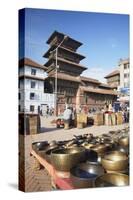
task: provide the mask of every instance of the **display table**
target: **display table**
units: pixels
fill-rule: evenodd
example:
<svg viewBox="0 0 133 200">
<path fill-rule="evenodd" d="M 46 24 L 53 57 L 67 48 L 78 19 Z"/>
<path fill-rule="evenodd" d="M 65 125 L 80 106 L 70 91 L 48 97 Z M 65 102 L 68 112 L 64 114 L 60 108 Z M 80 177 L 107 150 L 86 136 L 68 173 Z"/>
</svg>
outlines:
<svg viewBox="0 0 133 200">
<path fill-rule="evenodd" d="M 66 190 L 74 189 L 74 187 L 73 186 L 70 178 L 62 178 L 64 175 L 64 177 L 68 177 L 69 175 L 69 173 L 67 172 L 60 172 L 60 173 L 55 170 L 54 167 L 43 158 L 39 155 L 32 149 L 31 151 L 31 155 L 35 157 L 40 164 L 47 170 L 52 179 L 52 180 L 54 183 L 59 189 Z"/>
</svg>

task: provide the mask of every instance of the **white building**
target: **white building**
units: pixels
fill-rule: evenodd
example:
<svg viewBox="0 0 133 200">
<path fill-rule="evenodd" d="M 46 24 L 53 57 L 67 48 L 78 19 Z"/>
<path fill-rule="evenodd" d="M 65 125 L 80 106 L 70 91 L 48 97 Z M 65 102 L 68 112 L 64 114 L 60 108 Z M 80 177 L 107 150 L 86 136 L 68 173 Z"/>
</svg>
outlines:
<svg viewBox="0 0 133 200">
<path fill-rule="evenodd" d="M 129 73 L 129 59 L 121 59 L 119 63 L 120 75 L 120 88 L 129 88 L 130 83 L 129 76 L 130 78 Z"/>
<path fill-rule="evenodd" d="M 105 77 L 107 80 L 107 82 L 109 85 L 114 87 L 115 90 L 116 88 L 119 94 L 118 96 L 118 100 L 121 102 L 124 102 L 129 103 L 130 87 L 130 63 L 129 58 L 127 59 L 120 59 L 119 63 L 118 64 L 118 69 L 112 72 L 106 76 Z"/>
<path fill-rule="evenodd" d="M 39 113 L 42 108 L 44 105 L 48 105 L 50 107 L 54 107 L 54 95 L 52 94 L 44 93 L 44 82 L 46 75 L 46 67 L 39 64 L 28 58 L 24 58 L 26 59 L 21 59 L 19 62 L 19 111 L 22 112 L 31 113 Z"/>
</svg>

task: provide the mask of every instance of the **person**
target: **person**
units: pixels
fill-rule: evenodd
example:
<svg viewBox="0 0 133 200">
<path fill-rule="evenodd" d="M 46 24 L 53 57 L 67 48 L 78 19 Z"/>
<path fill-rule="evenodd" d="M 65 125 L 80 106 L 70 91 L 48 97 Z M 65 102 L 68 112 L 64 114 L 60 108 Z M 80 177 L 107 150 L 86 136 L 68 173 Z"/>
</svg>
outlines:
<svg viewBox="0 0 133 200">
<path fill-rule="evenodd" d="M 108 109 L 109 112 L 112 112 L 113 111 L 112 104 L 110 102 Z"/>
<path fill-rule="evenodd" d="M 48 105 L 46 109 L 47 116 L 48 118 L 49 112 L 49 107 Z"/>
<path fill-rule="evenodd" d="M 71 123 L 72 114 L 72 111 L 70 107 L 68 106 L 65 110 L 63 116 L 64 122 L 66 125 L 67 123 L 69 127 Z"/>
<path fill-rule="evenodd" d="M 105 103 L 104 108 L 105 113 L 108 112 L 108 105 L 109 104 Z"/>
<path fill-rule="evenodd" d="M 75 121 L 76 109 L 73 109 L 73 107 L 71 107 L 72 114 L 71 115 L 71 126 L 74 127 Z"/>
</svg>

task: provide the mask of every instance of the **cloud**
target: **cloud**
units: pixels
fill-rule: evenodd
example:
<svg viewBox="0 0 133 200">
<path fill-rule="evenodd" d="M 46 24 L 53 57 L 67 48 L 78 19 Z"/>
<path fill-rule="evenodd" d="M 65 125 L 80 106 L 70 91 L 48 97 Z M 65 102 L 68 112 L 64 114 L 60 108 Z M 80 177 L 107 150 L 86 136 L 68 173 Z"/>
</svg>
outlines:
<svg viewBox="0 0 133 200">
<path fill-rule="evenodd" d="M 103 69 L 98 67 L 93 67 L 95 68 L 90 68 L 90 72 L 95 73 L 102 73 L 104 70 Z"/>
<path fill-rule="evenodd" d="M 112 71 L 110 70 L 112 69 L 105 69 L 101 67 L 94 67 L 90 68 L 84 72 L 83 73 L 82 75 L 88 77 L 96 79 L 104 83 L 106 83 L 106 79 L 103 78 Z"/>
</svg>

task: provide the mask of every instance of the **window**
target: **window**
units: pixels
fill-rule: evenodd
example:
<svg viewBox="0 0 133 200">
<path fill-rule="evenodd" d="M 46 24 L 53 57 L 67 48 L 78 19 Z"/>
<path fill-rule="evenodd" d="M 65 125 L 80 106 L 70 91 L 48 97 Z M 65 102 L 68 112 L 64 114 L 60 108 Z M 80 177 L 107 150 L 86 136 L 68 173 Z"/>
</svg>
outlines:
<svg viewBox="0 0 133 200">
<path fill-rule="evenodd" d="M 19 101 L 21 98 L 21 93 L 19 93 Z"/>
<path fill-rule="evenodd" d="M 33 100 L 35 99 L 35 93 L 30 93 L 30 99 Z"/>
<path fill-rule="evenodd" d="M 18 81 L 18 87 L 20 88 L 24 87 L 24 80 L 22 79 Z"/>
<path fill-rule="evenodd" d="M 34 112 L 34 108 L 35 106 L 34 105 L 30 105 L 30 112 Z"/>
<path fill-rule="evenodd" d="M 127 74 L 125 72 L 124 77 L 125 78 L 127 78 Z"/>
<path fill-rule="evenodd" d="M 31 75 L 36 75 L 36 69 L 31 69 Z"/>
<path fill-rule="evenodd" d="M 19 113 L 21 110 L 21 105 L 19 105 Z"/>
<path fill-rule="evenodd" d="M 126 64 L 124 64 L 124 69 L 127 69 L 128 67 L 128 65 Z"/>
<path fill-rule="evenodd" d="M 31 88 L 35 88 L 36 84 L 36 82 L 35 81 L 31 81 Z"/>
<path fill-rule="evenodd" d="M 67 97 L 67 103 L 70 104 L 72 103 L 72 98 L 71 97 Z"/>
<path fill-rule="evenodd" d="M 129 82 L 125 82 L 124 85 L 124 87 L 129 87 Z"/>
</svg>

